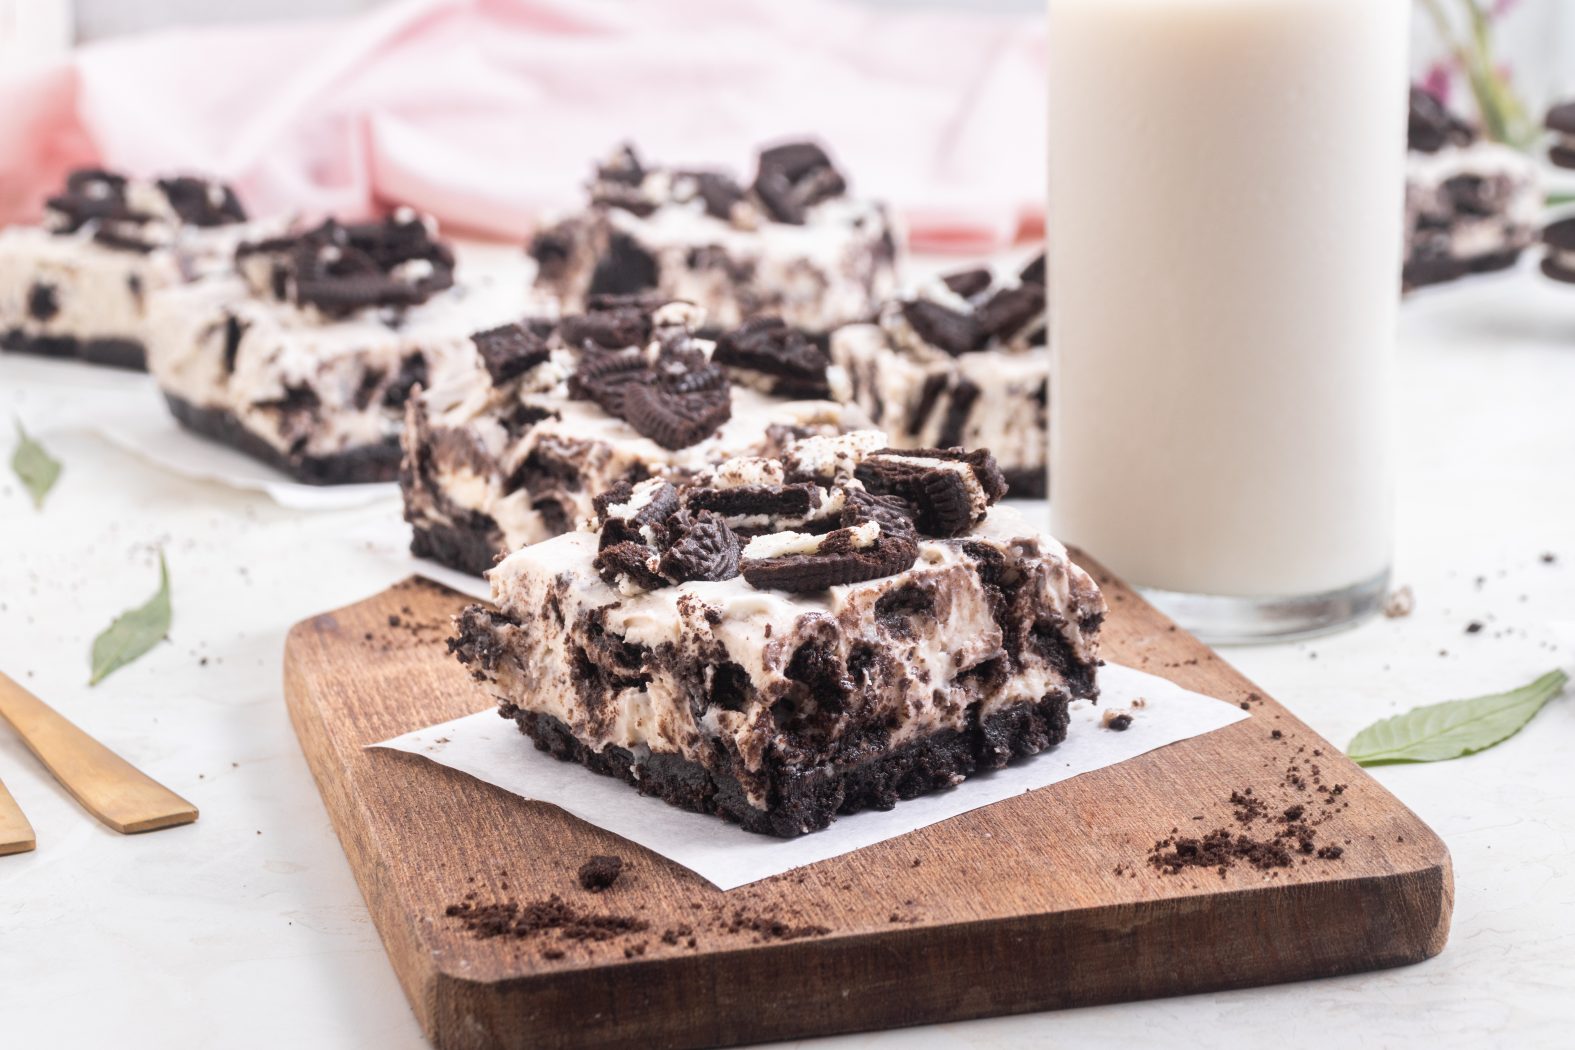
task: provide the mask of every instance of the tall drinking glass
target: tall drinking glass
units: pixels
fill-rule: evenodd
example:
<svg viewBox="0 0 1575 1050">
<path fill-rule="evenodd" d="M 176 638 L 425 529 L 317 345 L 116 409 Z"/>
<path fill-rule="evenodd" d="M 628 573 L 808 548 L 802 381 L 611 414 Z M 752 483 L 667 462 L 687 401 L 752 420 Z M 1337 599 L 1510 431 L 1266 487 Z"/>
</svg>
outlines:
<svg viewBox="0 0 1575 1050">
<path fill-rule="evenodd" d="M 1378 607 L 1387 588 L 1392 539 L 1391 387 L 1401 257 L 1410 0 L 1050 0 L 1051 51 L 1052 515 L 1058 537 L 1088 550 L 1190 629 L 1216 641 L 1279 637 L 1328 629 Z"/>
</svg>

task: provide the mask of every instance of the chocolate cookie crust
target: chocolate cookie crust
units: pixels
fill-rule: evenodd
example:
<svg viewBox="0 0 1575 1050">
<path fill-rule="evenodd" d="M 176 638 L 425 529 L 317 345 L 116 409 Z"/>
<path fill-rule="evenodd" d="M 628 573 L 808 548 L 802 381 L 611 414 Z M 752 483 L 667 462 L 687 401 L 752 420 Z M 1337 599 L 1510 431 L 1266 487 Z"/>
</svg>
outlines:
<svg viewBox="0 0 1575 1050">
<path fill-rule="evenodd" d="M 287 474 L 296 481 L 313 485 L 328 485 L 395 481 L 399 469 L 400 451 L 397 437 L 376 445 L 356 447 L 331 456 L 297 455 L 282 453 L 245 426 L 229 411 L 199 407 L 173 394 L 166 394 L 165 399 L 176 419 L 185 428 L 238 450 Z"/>
</svg>

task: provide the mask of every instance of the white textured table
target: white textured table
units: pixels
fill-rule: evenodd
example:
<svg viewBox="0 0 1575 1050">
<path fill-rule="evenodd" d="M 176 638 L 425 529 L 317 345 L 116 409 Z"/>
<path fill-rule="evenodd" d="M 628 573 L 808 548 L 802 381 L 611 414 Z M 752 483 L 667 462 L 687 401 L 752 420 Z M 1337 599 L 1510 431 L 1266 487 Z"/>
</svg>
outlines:
<svg viewBox="0 0 1575 1050">
<path fill-rule="evenodd" d="M 258 496 L 169 476 L 92 436 L 82 383 L 109 394 L 141 379 L 0 356 L 0 459 L 8 459 L 14 413 L 66 463 L 64 477 L 40 514 L 6 471 L 0 479 L 0 666 L 202 809 L 197 825 L 126 839 L 93 823 L 8 734 L 0 731 L 0 773 L 36 826 L 39 851 L 0 862 L 0 1046 L 75 1048 L 415 1048 L 424 1045 L 384 955 L 289 726 L 280 689 L 283 634 L 295 620 L 378 591 L 395 571 L 358 538 L 398 513 L 395 504 L 334 513 L 291 513 Z M 1423 702 L 1516 686 L 1575 657 L 1575 292 L 1523 273 L 1426 295 L 1406 305 L 1401 359 L 1403 472 L 1397 580 L 1415 589 L 1416 612 L 1311 643 L 1230 650 L 1226 656 L 1337 743 L 1374 718 Z M 1567 1046 L 1575 1003 L 1575 695 L 1554 702 L 1526 732 L 1497 749 L 1453 764 L 1378 769 L 1379 778 L 1434 826 L 1453 850 L 1458 885 L 1453 935 L 1440 958 L 1406 969 L 1305 984 L 827 1040 L 826 1046 L 897 1048 L 1050 1047 L 1182 1040 L 1216 1046 Z M 94 689 L 85 687 L 90 638 L 116 614 L 152 593 L 157 546 L 167 550 L 175 589 L 172 640 Z"/>
</svg>

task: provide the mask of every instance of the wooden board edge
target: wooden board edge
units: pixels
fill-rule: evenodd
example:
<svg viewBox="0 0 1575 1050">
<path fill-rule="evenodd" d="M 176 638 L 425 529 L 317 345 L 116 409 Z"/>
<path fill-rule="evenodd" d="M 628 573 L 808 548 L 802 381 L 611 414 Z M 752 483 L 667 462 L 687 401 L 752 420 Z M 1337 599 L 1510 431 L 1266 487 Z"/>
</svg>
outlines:
<svg viewBox="0 0 1575 1050">
<path fill-rule="evenodd" d="M 1182 913 L 1167 912 L 1165 926 L 1182 938 L 1210 935 L 1223 925 L 1237 936 L 1211 940 L 1202 975 L 1195 955 L 1168 973 L 1145 974 L 1127 966 L 1135 940 L 1148 935 L 1154 902 L 1131 903 L 1040 915 L 775 945 L 773 967 L 735 965 L 741 955 L 759 948 L 573 970 L 490 983 L 440 971 L 434 986 L 435 1045 L 442 1050 L 592 1050 L 650 1044 L 680 1050 L 786 1041 L 1281 984 L 1411 965 L 1436 955 L 1447 936 L 1453 891 L 1449 868 L 1432 866 L 1415 871 L 1294 887 L 1304 901 L 1289 907 L 1265 886 L 1207 898 L 1186 898 Z M 645 1028 L 638 1022 L 641 999 L 667 999 L 655 985 L 690 991 L 693 1005 L 678 1030 L 670 1022 Z M 1434 922 L 1411 925 L 1422 934 L 1397 945 L 1389 936 L 1394 913 L 1419 910 L 1434 914 Z M 1339 916 L 1346 924 L 1309 941 L 1297 917 L 1317 910 Z M 751 983 L 741 974 L 809 974 L 800 988 L 789 982 Z M 1102 954 L 1069 958 L 1063 946 L 1092 940 L 1102 944 Z M 1281 968 L 1267 975 L 1249 962 L 1267 951 L 1284 959 Z M 998 966 L 978 965 L 977 946 L 982 937 L 999 953 Z M 564 1035 L 551 1021 L 569 1014 L 586 1022 Z M 961 971 L 949 960 L 970 960 Z"/>
</svg>

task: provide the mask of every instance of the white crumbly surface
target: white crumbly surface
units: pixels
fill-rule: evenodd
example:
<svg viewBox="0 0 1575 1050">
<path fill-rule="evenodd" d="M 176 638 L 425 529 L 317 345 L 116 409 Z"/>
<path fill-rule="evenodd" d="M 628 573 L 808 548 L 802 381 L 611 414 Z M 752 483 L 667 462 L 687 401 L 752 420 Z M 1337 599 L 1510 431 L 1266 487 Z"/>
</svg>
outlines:
<svg viewBox="0 0 1575 1050">
<path fill-rule="evenodd" d="M 895 447 L 938 447 L 952 390 L 961 379 L 974 383 L 981 391 L 962 427 L 961 446 L 989 449 L 1004 470 L 1044 470 L 1048 456 L 1040 392 L 1049 374 L 1049 352 L 1046 347 L 978 351 L 955 358 L 916 339 L 905 345 L 893 339 L 888 329 L 878 324 L 847 325 L 832 334 L 830 353 L 849 378 L 849 386 L 833 391 L 835 397 L 852 399 L 886 432 Z M 949 386 L 916 433 L 907 427 L 927 382 L 934 376 L 944 377 Z"/>
<path fill-rule="evenodd" d="M 745 388 L 733 387 L 731 417 L 712 436 L 680 450 L 668 450 L 591 401 L 571 400 L 561 380 L 568 372 L 567 354 L 526 376 L 519 401 L 557 413 L 516 438 L 503 426 L 502 416 L 515 402 L 505 401 L 484 371 L 471 367 L 434 384 L 416 408 L 425 416 L 424 429 L 434 433 L 450 431 L 449 439 L 471 446 L 475 456 L 443 458 L 435 464 L 435 485 L 455 508 L 487 514 L 499 525 L 507 550 L 543 540 L 561 531 L 532 504 L 543 495 L 525 488 L 507 491 L 507 480 L 522 463 L 538 454 L 573 463 L 580 482 L 576 490 L 555 489 L 558 499 L 569 503 L 565 516 L 570 526 L 592 515 L 592 498 L 641 468 L 665 476 L 689 476 L 737 456 L 749 456 L 762 450 L 772 425 L 821 426 L 840 431 L 865 423 L 861 413 L 824 401 L 784 402 Z M 442 522 L 437 507 L 422 510 Z"/>
<path fill-rule="evenodd" d="M 393 378 L 409 355 L 425 356 L 430 382 L 439 384 L 451 373 L 472 368 L 475 355 L 471 334 L 516 319 L 526 305 L 507 281 L 485 281 L 452 287 L 397 317 L 369 308 L 340 320 L 326 319 L 316 310 L 253 295 L 240 277 L 214 277 L 155 296 L 149 314 L 148 364 L 162 390 L 204 408 L 228 410 L 250 430 L 280 450 L 327 456 L 383 441 L 398 434 L 403 413 L 386 411 L 375 397 L 370 404 L 357 405 L 357 395 L 369 371 Z M 271 404 L 284 399 L 291 388 L 304 388 L 315 394 L 321 407 L 309 429 L 298 433 Z M 244 326 L 232 373 L 225 366 L 226 327 L 231 315 Z"/>
<path fill-rule="evenodd" d="M 1069 562 L 1060 543 L 1029 528 L 1015 511 L 997 506 L 980 525 L 958 540 L 922 540 L 914 567 L 895 576 L 804 594 L 755 589 L 741 577 L 719 582 L 693 582 L 626 597 L 602 581 L 593 568 L 598 536 L 586 531 L 571 533 L 515 552 L 489 573 L 493 602 L 523 625 L 501 629 L 509 654 L 497 671 L 499 697 L 530 711 L 555 716 L 596 751 L 610 746 L 677 754 L 699 762 L 718 737 L 738 752 L 747 770 L 758 771 L 773 738 L 768 702 L 791 685 L 784 672 L 800 643 L 834 634 L 844 654 L 855 644 L 873 645 L 910 671 L 901 687 L 888 691 L 890 745 L 968 723 L 970 700 L 979 699 L 983 716 L 1003 707 L 1035 701 L 1067 684 L 1047 662 L 1030 656 L 1005 686 L 989 697 L 975 698 L 970 680 L 948 688 L 963 673 L 1001 655 L 1002 636 L 976 570 L 960 544 L 970 540 L 1028 556 L 1034 605 L 1046 617 L 1064 616 L 1075 653 L 1084 660 L 1097 656 L 1096 639 L 1082 635 L 1076 621 L 1099 600 L 1091 579 Z M 607 634 L 650 649 L 669 646 L 696 670 L 731 661 L 746 672 L 758 699 L 739 712 L 712 706 L 698 720 L 674 676 L 660 672 L 646 684 L 620 688 L 605 702 L 588 709 L 576 691 L 575 630 L 582 615 L 595 609 Z M 873 610 L 883 594 L 914 584 L 935 587 L 936 615 L 912 619 L 901 633 L 881 623 Z M 542 609 L 560 609 L 564 626 Z M 750 797 L 752 805 L 764 807 L 764 797 Z"/>
</svg>

